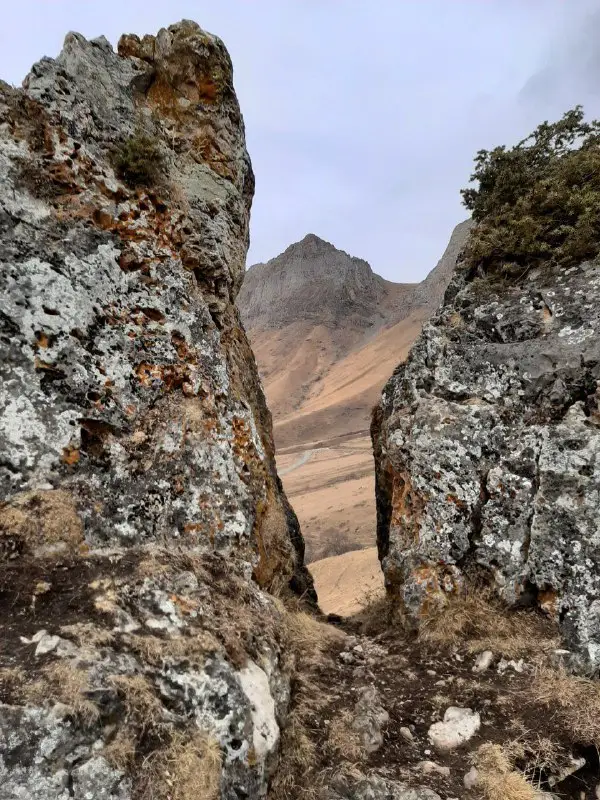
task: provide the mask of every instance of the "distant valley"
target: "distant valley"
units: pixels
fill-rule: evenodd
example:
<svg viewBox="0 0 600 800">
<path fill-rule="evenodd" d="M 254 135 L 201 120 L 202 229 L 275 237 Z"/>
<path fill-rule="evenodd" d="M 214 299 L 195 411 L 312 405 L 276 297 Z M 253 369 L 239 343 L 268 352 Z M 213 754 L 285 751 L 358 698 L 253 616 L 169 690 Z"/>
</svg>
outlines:
<svg viewBox="0 0 600 800">
<path fill-rule="evenodd" d="M 441 260 L 421 284 L 395 284 L 376 275 L 366 261 L 353 257 L 311 233 L 268 262 L 249 267 L 237 302 L 253 347 L 273 418 L 278 468 L 287 493 L 299 517 L 306 543 L 308 563 L 329 559 L 314 569 L 322 605 L 326 608 L 328 591 L 334 591 L 338 605 L 337 569 L 347 572 L 347 561 L 330 558 L 354 550 L 353 571 L 372 572 L 376 581 L 382 580 L 375 549 L 375 520 L 373 460 L 369 431 L 371 409 L 395 366 L 405 357 L 422 326 L 440 302 L 471 224 L 467 220 L 456 227 Z"/>
</svg>

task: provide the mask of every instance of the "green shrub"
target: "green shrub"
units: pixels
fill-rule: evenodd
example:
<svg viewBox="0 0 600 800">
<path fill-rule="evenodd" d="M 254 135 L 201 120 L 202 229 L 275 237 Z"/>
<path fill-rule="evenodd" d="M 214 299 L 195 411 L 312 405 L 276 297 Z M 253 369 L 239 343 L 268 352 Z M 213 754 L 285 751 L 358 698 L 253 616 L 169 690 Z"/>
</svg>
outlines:
<svg viewBox="0 0 600 800">
<path fill-rule="evenodd" d="M 163 167 L 163 159 L 158 142 L 155 138 L 143 133 L 137 133 L 124 142 L 116 154 L 115 161 L 115 168 L 118 176 L 131 186 L 152 186 L 158 181 Z"/>
<path fill-rule="evenodd" d="M 471 181 L 478 181 L 478 188 L 470 187 L 461 191 L 463 201 L 477 224 L 472 231 L 464 253 L 464 267 L 469 268 L 477 267 L 488 275 L 521 276 L 534 266 L 545 264 L 567 267 L 594 257 L 600 252 L 600 121 L 585 122 L 582 107 L 578 106 L 553 124 L 544 122 L 529 136 L 511 149 L 501 146 L 490 151 L 482 150 L 477 154 Z"/>
</svg>

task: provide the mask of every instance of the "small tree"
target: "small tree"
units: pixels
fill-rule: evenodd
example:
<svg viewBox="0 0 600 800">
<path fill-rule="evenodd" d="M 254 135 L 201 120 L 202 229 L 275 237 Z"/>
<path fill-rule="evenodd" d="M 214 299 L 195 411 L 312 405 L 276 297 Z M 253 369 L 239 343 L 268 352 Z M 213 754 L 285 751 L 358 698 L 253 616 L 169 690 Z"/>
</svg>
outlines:
<svg viewBox="0 0 600 800">
<path fill-rule="evenodd" d="M 544 263 L 568 266 L 596 256 L 600 250 L 600 121 L 585 122 L 582 106 L 577 106 L 552 125 L 545 121 L 529 136 L 511 149 L 501 146 L 490 151 L 482 150 L 477 154 L 471 179 L 479 184 L 462 190 L 463 201 L 477 223 L 471 234 L 464 256 L 467 268 L 477 266 L 489 274 L 522 274 L 532 267 Z"/>
</svg>

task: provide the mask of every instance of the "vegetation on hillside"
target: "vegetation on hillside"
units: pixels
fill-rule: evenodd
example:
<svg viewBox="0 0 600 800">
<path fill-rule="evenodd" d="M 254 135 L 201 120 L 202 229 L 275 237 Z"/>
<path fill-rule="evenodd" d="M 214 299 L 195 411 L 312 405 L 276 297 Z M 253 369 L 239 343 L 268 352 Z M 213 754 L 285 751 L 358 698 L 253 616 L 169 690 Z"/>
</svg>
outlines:
<svg viewBox="0 0 600 800">
<path fill-rule="evenodd" d="M 116 154 L 115 159 L 115 168 L 118 175 L 128 184 L 133 187 L 144 186 L 152 186 L 157 182 L 163 167 L 163 159 L 159 145 L 156 139 L 141 132 L 137 132 L 124 142 Z"/>
<path fill-rule="evenodd" d="M 477 267 L 487 275 L 520 277 L 533 267 L 544 264 L 566 267 L 594 257 L 600 252 L 600 121 L 585 122 L 582 106 L 577 106 L 552 125 L 545 121 L 530 135 L 509 150 L 504 146 L 478 152 L 471 180 L 479 185 L 462 190 L 463 203 L 471 212 L 476 225 L 472 231 L 464 253 L 464 263 L 467 268 Z"/>
</svg>

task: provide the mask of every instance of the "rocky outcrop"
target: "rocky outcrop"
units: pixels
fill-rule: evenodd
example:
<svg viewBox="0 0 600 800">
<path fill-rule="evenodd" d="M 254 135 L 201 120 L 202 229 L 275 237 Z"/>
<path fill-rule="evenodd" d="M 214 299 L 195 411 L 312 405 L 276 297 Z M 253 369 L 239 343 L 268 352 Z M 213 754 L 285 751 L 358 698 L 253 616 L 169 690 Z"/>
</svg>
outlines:
<svg viewBox="0 0 600 800">
<path fill-rule="evenodd" d="M 3 797 L 24 799 L 262 797 L 274 764 L 289 693 L 288 672 L 282 650 L 282 607 L 263 588 L 313 595 L 298 526 L 275 471 L 271 425 L 252 354 L 233 302 L 243 279 L 253 181 L 228 55 L 221 41 L 188 21 L 148 37 L 123 36 L 116 54 L 107 41 L 68 34 L 60 57 L 36 63 L 21 90 L 0 86 L 0 543 L 1 654 L 0 659 L 0 781 Z"/>
<path fill-rule="evenodd" d="M 600 667 L 600 549 L 597 524 L 600 437 L 597 381 L 600 376 L 599 328 L 600 263 L 594 261 L 563 271 L 544 269 L 532 270 L 513 283 L 457 272 L 438 314 L 425 326 L 406 363 L 400 365 L 386 385 L 372 425 L 376 465 L 379 551 L 388 590 L 415 624 L 463 586 L 471 571 L 484 569 L 503 598 L 511 604 L 537 604 L 559 622 L 576 664 Z"/>
</svg>

